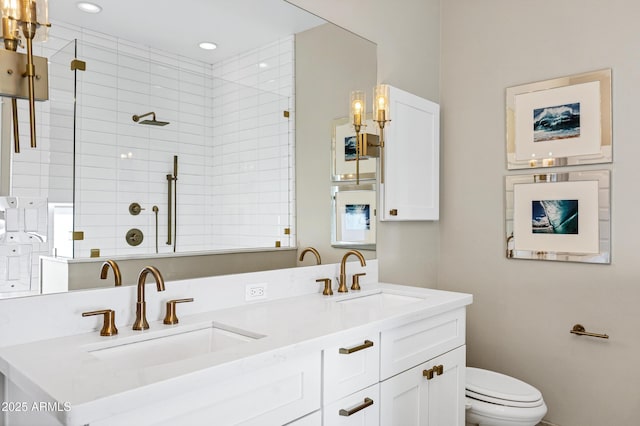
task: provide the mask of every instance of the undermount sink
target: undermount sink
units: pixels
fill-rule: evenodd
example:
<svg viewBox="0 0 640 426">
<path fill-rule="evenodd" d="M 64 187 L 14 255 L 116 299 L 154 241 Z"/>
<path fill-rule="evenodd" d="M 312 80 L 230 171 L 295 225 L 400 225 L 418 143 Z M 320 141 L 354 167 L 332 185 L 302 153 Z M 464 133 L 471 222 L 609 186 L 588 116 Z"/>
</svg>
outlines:
<svg viewBox="0 0 640 426">
<path fill-rule="evenodd" d="M 413 303 L 419 302 L 424 300 L 424 297 L 413 296 L 384 292 L 379 292 L 377 293 L 360 295 L 337 301 L 338 303 L 350 306 L 350 307 L 357 306 L 369 308 L 376 308 L 380 309 L 387 308 L 393 308 L 402 306 Z"/>
<path fill-rule="evenodd" d="M 141 367 L 159 365 L 183 360 L 197 356 L 222 350 L 257 340 L 265 336 L 246 331 L 228 328 L 214 323 L 209 323 L 195 327 L 190 327 L 171 329 L 170 333 L 152 333 L 139 336 L 129 336 L 110 346 L 92 347 L 87 351 L 93 356 L 104 361 L 111 361 L 127 367 Z"/>
</svg>

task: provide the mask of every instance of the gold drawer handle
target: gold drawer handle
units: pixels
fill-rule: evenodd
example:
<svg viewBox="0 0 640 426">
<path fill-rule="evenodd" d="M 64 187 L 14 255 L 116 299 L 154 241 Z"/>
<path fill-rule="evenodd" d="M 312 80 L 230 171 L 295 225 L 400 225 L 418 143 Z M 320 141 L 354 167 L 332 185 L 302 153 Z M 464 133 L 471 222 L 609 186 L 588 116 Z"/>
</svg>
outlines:
<svg viewBox="0 0 640 426">
<path fill-rule="evenodd" d="M 339 411 L 339 415 L 342 416 L 350 416 L 374 404 L 373 400 L 365 397 L 363 403 L 353 408 L 348 410 L 344 409 L 340 409 Z"/>
<path fill-rule="evenodd" d="M 369 340 L 365 340 L 363 344 L 350 348 L 340 348 L 339 351 L 340 354 L 351 354 L 367 348 L 375 346 L 373 342 Z"/>
</svg>

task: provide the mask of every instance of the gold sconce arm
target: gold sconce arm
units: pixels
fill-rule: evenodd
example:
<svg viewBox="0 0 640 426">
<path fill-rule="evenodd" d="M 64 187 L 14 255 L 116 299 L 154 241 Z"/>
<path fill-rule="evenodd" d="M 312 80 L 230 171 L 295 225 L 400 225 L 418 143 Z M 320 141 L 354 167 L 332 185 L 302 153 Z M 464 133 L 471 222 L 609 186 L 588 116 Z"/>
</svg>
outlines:
<svg viewBox="0 0 640 426">
<path fill-rule="evenodd" d="M 14 149 L 15 153 L 20 153 L 18 126 L 18 122 L 16 98 L 23 98 L 29 101 L 31 147 L 35 148 L 37 138 L 36 131 L 35 100 L 48 100 L 48 68 L 46 58 L 33 57 L 33 41 L 39 33 L 38 40 L 46 40 L 46 34 L 42 36 L 46 31 L 37 31 L 42 27 L 50 27 L 49 23 L 38 23 L 38 13 L 43 14 L 46 21 L 48 14 L 47 0 L 20 0 L 14 1 L 0 0 L 0 13 L 2 17 L 2 34 L 6 53 L 3 57 L 2 64 L 8 68 L 0 83 L 0 95 L 12 97 Z M 26 54 L 17 53 L 17 48 L 20 43 L 20 29 L 26 42 Z M 25 92 L 22 81 L 26 76 L 28 89 Z M 17 72 L 21 68 L 25 69 L 23 73 Z M 40 70 L 40 74 L 36 74 L 36 68 Z M 26 55 L 26 63 L 23 61 Z"/>
</svg>

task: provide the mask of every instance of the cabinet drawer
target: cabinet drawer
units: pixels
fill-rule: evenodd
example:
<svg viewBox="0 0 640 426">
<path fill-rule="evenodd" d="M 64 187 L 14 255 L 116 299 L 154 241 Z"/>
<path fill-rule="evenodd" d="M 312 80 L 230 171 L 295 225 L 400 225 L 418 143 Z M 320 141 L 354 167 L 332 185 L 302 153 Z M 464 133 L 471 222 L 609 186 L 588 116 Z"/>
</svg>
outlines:
<svg viewBox="0 0 640 426">
<path fill-rule="evenodd" d="M 171 399 L 164 399 L 149 405 L 142 406 L 138 409 L 116 414 L 112 417 L 90 423 L 92 426 L 147 425 L 161 426 L 180 425 L 213 425 L 220 426 L 241 424 L 247 426 L 282 425 L 304 416 L 320 408 L 321 368 L 320 351 L 309 354 L 289 357 L 275 364 L 256 369 L 215 382 L 193 391 L 170 395 Z"/>
<path fill-rule="evenodd" d="M 442 314 L 417 321 L 393 329 L 382 331 L 381 336 L 381 365 L 380 374 L 382 380 L 415 366 L 438 355 L 465 344 L 465 307 Z"/>
<path fill-rule="evenodd" d="M 338 346 L 331 347 L 324 350 L 324 367 L 323 371 L 324 387 L 324 399 L 325 403 L 331 402 L 371 385 L 379 381 L 380 343 L 378 332 L 368 335 L 348 337 Z"/>
<path fill-rule="evenodd" d="M 323 408 L 324 426 L 352 426 L 356 425 L 365 426 L 379 426 L 379 420 L 380 405 L 379 396 L 379 384 L 374 385 L 343 398 L 328 405 Z"/>
</svg>

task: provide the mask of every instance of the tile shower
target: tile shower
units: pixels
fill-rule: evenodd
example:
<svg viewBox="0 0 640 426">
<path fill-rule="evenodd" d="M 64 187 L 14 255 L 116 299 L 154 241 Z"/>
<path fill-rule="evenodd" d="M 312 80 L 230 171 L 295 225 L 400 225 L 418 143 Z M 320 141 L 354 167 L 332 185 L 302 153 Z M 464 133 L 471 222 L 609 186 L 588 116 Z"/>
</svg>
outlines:
<svg viewBox="0 0 640 426">
<path fill-rule="evenodd" d="M 50 58 L 50 101 L 37 104 L 39 149 L 26 148 L 12 158 L 12 195 L 47 198 L 51 206 L 56 206 L 56 220 L 65 221 L 73 204 L 73 230 L 84 232 L 84 239 L 70 243 L 70 232 L 49 243 L 49 250 L 68 255 L 72 243 L 73 257 L 89 257 L 92 249 L 100 249 L 100 256 L 109 256 L 156 253 L 156 236 L 159 254 L 173 252 L 173 247 L 167 244 L 167 174 L 172 173 L 174 155 L 178 156 L 177 207 L 177 252 L 274 246 L 277 240 L 284 248 L 295 243 L 293 150 L 294 146 L 294 36 L 286 37 L 254 50 L 212 65 L 192 60 L 65 24 L 53 22 L 49 42 L 40 44 L 36 54 Z M 171 122 L 163 127 L 141 125 L 133 122 L 132 115 L 155 111 L 158 120 Z M 126 232 L 133 228 L 141 229 L 145 238 L 139 246 L 130 246 L 125 240 Z M 21 134 L 28 134 L 27 105 L 20 102 Z M 77 58 L 87 62 L 86 71 L 69 71 L 69 64 L 77 52 Z M 138 202 L 143 209 L 139 215 L 129 214 L 129 204 Z M 158 230 L 156 235 L 156 217 L 153 206 L 158 206 Z M 77 100 L 74 112 L 74 86 Z M 290 110 L 288 120 L 282 113 Z"/>
</svg>

